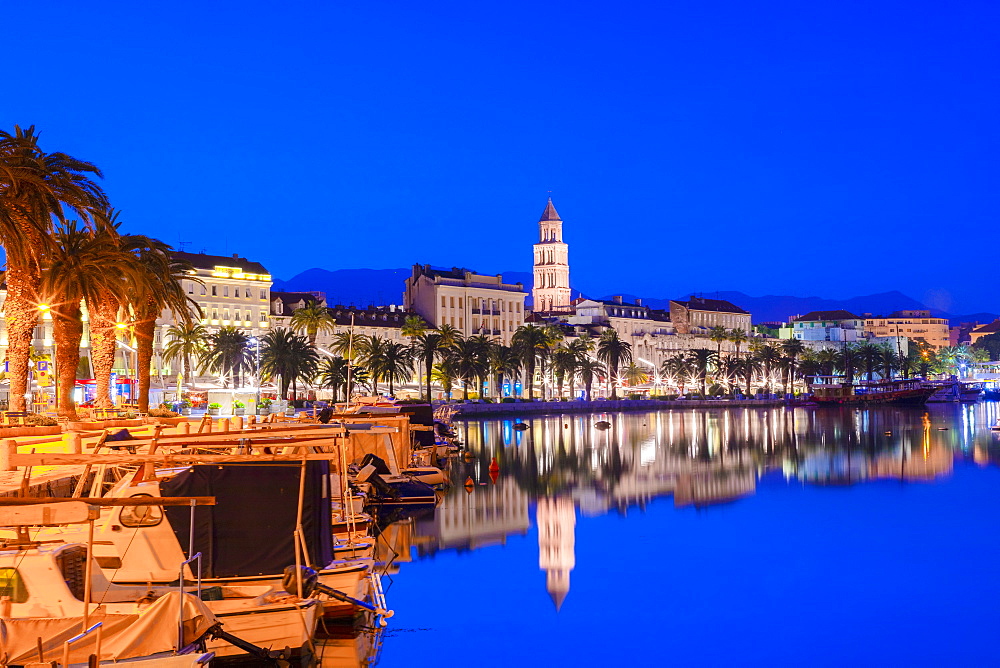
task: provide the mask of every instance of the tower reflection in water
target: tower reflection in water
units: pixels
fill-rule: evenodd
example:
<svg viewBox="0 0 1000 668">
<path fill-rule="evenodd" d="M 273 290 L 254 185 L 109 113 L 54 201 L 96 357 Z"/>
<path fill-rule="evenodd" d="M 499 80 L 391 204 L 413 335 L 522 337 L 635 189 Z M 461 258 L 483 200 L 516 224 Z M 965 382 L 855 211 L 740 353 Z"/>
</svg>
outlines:
<svg viewBox="0 0 1000 668">
<path fill-rule="evenodd" d="M 570 573 L 575 566 L 574 535 L 578 511 L 583 518 L 613 511 L 624 514 L 642 509 L 654 499 L 670 496 L 676 508 L 704 508 L 752 496 L 764 476 L 775 484 L 851 485 L 889 479 L 911 482 L 929 481 L 951 474 L 956 456 L 980 462 L 1000 461 L 1000 440 L 987 428 L 997 420 L 997 404 L 980 404 L 973 406 L 945 406 L 925 409 L 730 409 L 538 417 L 524 421 L 528 429 L 516 430 L 513 420 L 468 421 L 455 423 L 469 455 L 453 462 L 453 488 L 436 511 L 415 519 L 405 541 L 392 548 L 405 559 L 413 546 L 418 559 L 444 549 L 469 550 L 506 541 L 507 536 L 529 533 L 533 504 L 540 564 L 549 594 L 558 610 L 569 591 Z M 495 456 L 502 472 L 496 485 L 489 480 L 488 467 Z M 461 483 L 470 476 L 477 484 L 468 494 Z M 612 425 L 603 431 L 594 425 L 605 420 Z"/>
</svg>

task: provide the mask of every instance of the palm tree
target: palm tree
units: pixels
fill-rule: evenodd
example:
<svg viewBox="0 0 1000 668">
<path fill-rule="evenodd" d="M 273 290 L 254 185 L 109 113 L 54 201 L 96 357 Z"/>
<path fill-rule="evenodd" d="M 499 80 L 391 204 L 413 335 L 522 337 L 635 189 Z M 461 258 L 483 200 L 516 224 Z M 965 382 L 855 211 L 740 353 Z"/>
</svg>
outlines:
<svg viewBox="0 0 1000 668">
<path fill-rule="evenodd" d="M 191 359 L 200 357 L 206 349 L 210 334 L 203 325 L 192 322 L 186 324 L 172 325 L 165 331 L 168 340 L 163 352 L 163 361 L 171 365 L 174 360 L 182 360 L 183 378 L 189 382 L 193 380 L 191 374 Z"/>
<path fill-rule="evenodd" d="M 333 389 L 333 401 L 338 402 L 340 394 L 340 388 L 344 388 L 346 400 L 347 394 L 347 376 L 348 364 L 347 360 L 342 357 L 326 358 L 319 366 L 317 376 L 320 386 Z"/>
<path fill-rule="evenodd" d="M 132 265 L 106 237 L 92 234 L 89 230 L 79 229 L 74 220 L 58 228 L 55 234 L 56 246 L 46 255 L 41 274 L 40 293 L 49 306 L 52 316 L 58 386 L 57 399 L 59 415 L 71 418 L 76 418 L 75 406 L 72 400 L 72 391 L 75 386 L 83 329 L 81 301 L 92 303 L 102 294 L 117 291 L 122 294 L 127 286 L 124 279 L 132 270 Z"/>
<path fill-rule="evenodd" d="M 621 364 L 629 364 L 632 360 L 631 344 L 620 339 L 616 330 L 607 328 L 602 334 L 597 345 L 597 358 L 605 364 L 608 372 L 607 379 L 611 389 L 611 399 L 617 399 L 617 389 L 614 382 L 618 373 L 618 369 Z"/>
<path fill-rule="evenodd" d="M 468 399 L 468 387 L 470 379 L 474 380 L 482 378 L 488 370 L 488 365 L 487 361 L 488 349 L 484 350 L 483 341 L 477 336 L 459 341 L 453 349 L 454 368 L 458 378 L 462 380 L 466 395 Z M 481 394 L 482 384 L 477 389 L 477 396 Z"/>
<path fill-rule="evenodd" d="M 211 372 L 220 374 L 224 385 L 228 387 L 231 379 L 238 385 L 241 373 L 250 369 L 248 344 L 250 338 L 241 330 L 232 326 L 224 326 L 209 337 L 209 346 L 201 356 L 199 363 L 200 367 Z M 261 356 L 264 369 L 264 345 L 262 340 Z"/>
<path fill-rule="evenodd" d="M 690 350 L 690 357 L 691 363 L 696 372 L 701 384 L 701 393 L 703 397 L 707 395 L 707 378 L 710 367 L 717 362 L 718 358 L 715 352 L 704 348 Z"/>
<path fill-rule="evenodd" d="M 730 334 L 726 327 L 720 326 L 715 326 L 711 328 L 709 335 L 710 340 L 717 343 L 717 357 L 721 358 L 721 343 L 730 340 Z"/>
<path fill-rule="evenodd" d="M 735 352 L 738 357 L 740 353 L 740 348 L 748 339 L 746 331 L 742 329 L 733 329 L 729 331 L 728 337 L 729 341 L 733 343 L 735 348 Z"/>
<path fill-rule="evenodd" d="M 579 357 L 577 353 L 567 345 L 560 345 L 552 354 L 552 367 L 556 379 L 557 395 L 562 398 L 564 380 L 568 377 L 571 383 L 575 375 Z"/>
<path fill-rule="evenodd" d="M 742 359 L 742 371 L 746 385 L 746 397 L 752 396 L 752 381 L 754 373 L 761 373 L 763 370 L 763 366 L 758 356 L 753 355 L 749 355 Z"/>
<path fill-rule="evenodd" d="M 389 341 L 384 347 L 382 361 L 382 375 L 389 381 L 389 395 L 394 397 L 394 383 L 399 382 L 404 382 L 412 377 L 413 370 L 412 351 L 409 347 L 397 342 Z"/>
<path fill-rule="evenodd" d="M 291 384 L 291 398 L 294 402 L 297 398 L 297 380 L 309 380 L 315 375 L 319 362 L 319 355 L 314 345 L 304 336 L 299 335 L 287 328 L 276 328 L 261 337 L 260 365 L 261 373 L 269 377 L 280 377 L 280 395 L 286 398 Z"/>
<path fill-rule="evenodd" d="M 765 393 L 770 394 L 773 368 L 780 362 L 781 355 L 773 345 L 767 344 L 760 346 L 756 356 L 761 365 L 764 378 L 765 388 Z"/>
<path fill-rule="evenodd" d="M 521 325 L 514 333 L 512 337 L 512 346 L 516 349 L 524 367 L 528 387 L 529 401 L 534 399 L 534 379 L 536 359 L 540 351 L 544 349 L 549 343 L 549 338 L 545 330 L 533 325 Z"/>
<path fill-rule="evenodd" d="M 410 315 L 405 317 L 401 330 L 401 335 L 410 339 L 410 348 L 413 349 L 417 337 L 426 332 L 428 325 L 419 315 Z M 419 388 L 422 384 L 420 366 L 419 362 L 415 366 L 417 370 L 417 384 Z M 416 355 L 414 350 L 414 357 Z"/>
<path fill-rule="evenodd" d="M 376 335 L 358 337 L 356 341 L 360 361 L 368 372 L 371 378 L 373 394 L 378 394 L 378 384 L 385 372 L 385 354 L 388 340 Z"/>
<path fill-rule="evenodd" d="M 133 313 L 133 333 L 135 337 L 139 394 L 138 407 L 141 412 L 148 412 L 150 380 L 156 322 L 165 309 L 169 309 L 175 319 L 183 323 L 190 322 L 195 316 L 200 317 L 200 310 L 196 303 L 187 296 L 183 288 L 183 280 L 191 280 L 192 267 L 189 263 L 173 259 L 170 253 L 173 249 L 163 242 L 143 235 L 124 235 L 120 245 L 133 256 L 132 263 L 138 278 L 132 285 L 128 299 Z"/>
<path fill-rule="evenodd" d="M 880 347 L 869 342 L 865 342 L 856 348 L 857 355 L 863 366 L 867 380 L 872 381 L 875 373 L 878 369 L 881 358 L 882 351 Z"/>
<path fill-rule="evenodd" d="M 321 306 L 316 300 L 310 300 L 302 307 L 294 311 L 290 320 L 290 325 L 293 330 L 305 332 L 311 345 L 315 346 L 317 338 L 320 333 L 332 332 L 336 323 L 328 308 Z"/>
<path fill-rule="evenodd" d="M 624 378 L 625 378 L 630 386 L 639 385 L 647 382 L 649 379 L 648 373 L 644 369 L 633 362 L 626 367 L 623 373 Z"/>
<path fill-rule="evenodd" d="M 684 352 L 679 352 L 664 360 L 659 371 L 667 378 L 673 378 L 678 386 L 680 394 L 684 394 L 684 389 L 692 364 L 689 357 Z"/>
<path fill-rule="evenodd" d="M 844 374 L 846 384 L 852 385 L 859 361 L 858 353 L 856 347 L 849 344 L 843 347 L 836 355 L 837 365 Z"/>
<path fill-rule="evenodd" d="M 432 400 L 431 391 L 431 384 L 434 362 L 445 350 L 444 340 L 440 333 L 432 331 L 419 334 L 413 340 L 413 355 L 424 363 L 424 377 L 426 384 L 426 399 L 429 404 Z"/>
<path fill-rule="evenodd" d="M 95 381 L 95 393 L 94 406 L 107 409 L 113 405 L 110 389 L 110 383 L 118 346 L 118 337 L 122 319 L 127 321 L 129 305 L 123 285 L 97 296 L 87 303 L 89 319 L 91 360 Z M 106 222 L 105 226 L 94 233 L 103 237 L 109 245 L 118 246 L 122 252 L 129 252 L 120 246 L 118 211 L 109 210 L 100 214 Z"/>
<path fill-rule="evenodd" d="M 792 338 L 784 340 L 781 344 L 781 349 L 784 354 L 789 360 L 788 368 L 788 372 L 785 376 L 786 380 L 785 394 L 788 394 L 788 386 L 789 382 L 794 383 L 796 366 L 799 357 L 805 350 L 805 346 L 800 340 Z"/>
<path fill-rule="evenodd" d="M 509 377 L 511 380 L 515 380 L 520 371 L 521 365 L 521 359 L 513 347 L 498 344 L 491 347 L 489 358 L 489 362 L 490 368 L 495 377 L 495 396 L 500 398 L 504 379 Z"/>
<path fill-rule="evenodd" d="M 592 385 L 596 377 L 606 372 L 604 366 L 599 360 L 588 357 L 578 361 L 577 366 L 577 370 L 581 379 L 585 386 L 587 401 L 590 401 L 592 397 Z"/>
<path fill-rule="evenodd" d="M 38 315 L 42 260 L 47 252 L 55 251 L 55 239 L 52 235 L 54 220 L 65 226 L 67 212 L 72 212 L 83 221 L 98 227 L 103 223 L 93 219 L 92 212 L 107 208 L 107 197 L 89 176 L 102 176 L 100 171 L 94 164 L 75 159 L 65 153 L 45 153 L 38 145 L 38 136 L 33 126 L 25 129 L 15 125 L 14 133 L 0 131 L 0 244 L 5 248 L 7 296 L 4 306 L 8 340 L 7 354 L 10 383 L 9 392 L 11 410 L 24 411 L 31 346 Z"/>
</svg>

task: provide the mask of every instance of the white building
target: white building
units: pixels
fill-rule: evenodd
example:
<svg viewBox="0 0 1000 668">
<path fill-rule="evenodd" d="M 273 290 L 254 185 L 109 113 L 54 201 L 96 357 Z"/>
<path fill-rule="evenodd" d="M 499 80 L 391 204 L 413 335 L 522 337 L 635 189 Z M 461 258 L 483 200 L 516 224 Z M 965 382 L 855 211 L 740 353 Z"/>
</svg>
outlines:
<svg viewBox="0 0 1000 668">
<path fill-rule="evenodd" d="M 432 326 L 437 327 L 447 324 L 457 329 L 466 337 L 483 334 L 499 340 L 502 344 L 509 345 L 514 332 L 524 323 L 526 294 L 521 283 L 509 284 L 503 282 L 502 275 L 491 276 L 483 275 L 462 268 L 442 269 L 416 264 L 411 275 L 405 282 L 404 309 L 417 313 Z"/>
</svg>

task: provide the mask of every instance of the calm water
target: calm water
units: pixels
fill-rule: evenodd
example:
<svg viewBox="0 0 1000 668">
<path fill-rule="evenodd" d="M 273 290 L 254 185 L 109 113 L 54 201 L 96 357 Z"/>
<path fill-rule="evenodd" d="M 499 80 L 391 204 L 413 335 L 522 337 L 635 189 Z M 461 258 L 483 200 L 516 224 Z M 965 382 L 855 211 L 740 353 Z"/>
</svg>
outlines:
<svg viewBox="0 0 1000 668">
<path fill-rule="evenodd" d="M 775 409 L 687 411 L 536 418 L 527 431 L 515 431 L 511 420 L 458 423 L 474 459 L 456 461 L 455 480 L 471 476 L 477 483 L 471 494 L 457 484 L 435 513 L 390 524 L 383 537 L 399 552 L 385 581 L 395 616 L 382 640 L 379 668 L 455 665 L 495 666 L 594 665 L 1000 665 L 995 633 L 1000 621 L 1000 570 L 994 565 L 1000 550 L 1000 433 L 988 430 L 999 416 L 996 402 L 967 407 L 936 406 L 925 409 Z M 487 467 L 494 456 L 501 467 L 496 485 L 490 481 Z M 613 423 L 606 432 L 593 428 L 600 418 Z"/>
</svg>

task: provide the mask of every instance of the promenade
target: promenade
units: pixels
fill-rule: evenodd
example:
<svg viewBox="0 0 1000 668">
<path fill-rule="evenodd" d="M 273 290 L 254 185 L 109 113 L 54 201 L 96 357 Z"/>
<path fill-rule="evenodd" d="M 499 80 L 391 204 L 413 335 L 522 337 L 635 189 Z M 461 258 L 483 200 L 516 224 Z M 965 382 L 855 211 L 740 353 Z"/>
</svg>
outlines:
<svg viewBox="0 0 1000 668">
<path fill-rule="evenodd" d="M 648 411 L 672 409 L 773 407 L 784 405 L 783 399 L 749 399 L 731 400 L 727 399 L 661 400 L 642 399 L 638 400 L 619 400 L 569 401 L 565 402 L 547 401 L 507 403 L 458 403 L 452 404 L 457 410 L 454 419 L 474 419 L 490 417 L 578 413 L 600 413 L 634 411 Z"/>
</svg>

